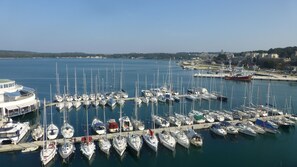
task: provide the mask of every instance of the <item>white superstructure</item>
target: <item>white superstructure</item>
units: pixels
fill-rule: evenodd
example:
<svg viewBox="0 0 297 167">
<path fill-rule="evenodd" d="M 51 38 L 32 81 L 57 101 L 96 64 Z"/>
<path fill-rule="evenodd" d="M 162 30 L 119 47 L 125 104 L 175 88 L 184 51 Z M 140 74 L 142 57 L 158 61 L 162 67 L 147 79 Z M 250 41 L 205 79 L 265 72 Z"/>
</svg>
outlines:
<svg viewBox="0 0 297 167">
<path fill-rule="evenodd" d="M 39 105 L 39 101 L 37 98 L 33 89 L 19 85 L 16 84 L 15 81 L 7 79 L 0 79 L 0 115 L 8 117 L 13 117 L 23 115 L 31 112 L 36 110 L 37 109 Z"/>
</svg>

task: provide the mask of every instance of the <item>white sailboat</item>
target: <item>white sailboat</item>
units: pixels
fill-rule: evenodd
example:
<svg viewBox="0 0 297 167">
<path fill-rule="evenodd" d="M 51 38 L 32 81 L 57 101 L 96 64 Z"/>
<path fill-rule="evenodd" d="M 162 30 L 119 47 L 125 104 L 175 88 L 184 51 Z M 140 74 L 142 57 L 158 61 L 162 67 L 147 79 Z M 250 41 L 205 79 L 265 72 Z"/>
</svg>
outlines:
<svg viewBox="0 0 297 167">
<path fill-rule="evenodd" d="M 96 106 L 96 116 L 93 120 L 91 126 L 93 130 L 94 131 L 98 134 L 101 135 L 106 134 L 106 128 L 104 124 L 98 117 L 98 106 Z"/>
<path fill-rule="evenodd" d="M 53 160 L 55 156 L 57 153 L 57 149 L 56 142 L 54 141 L 47 141 L 47 133 L 45 133 L 43 139 L 43 148 L 40 153 L 40 158 L 43 166 L 47 165 L 51 160 Z M 47 132 L 46 119 L 46 101 L 44 98 L 44 122 L 44 128 L 45 128 L 44 132 Z"/>
<path fill-rule="evenodd" d="M 111 144 L 110 142 L 107 138 L 106 134 L 107 136 L 106 132 L 105 135 L 101 136 L 98 141 L 100 150 L 107 154 L 108 156 L 110 153 Z M 105 107 L 103 107 L 104 121 L 104 125 L 106 121 L 105 120 Z"/>
<path fill-rule="evenodd" d="M 210 128 L 211 131 L 216 134 L 220 136 L 224 136 L 228 134 L 227 133 L 219 124 L 213 124 Z"/>
<path fill-rule="evenodd" d="M 40 121 L 39 111 L 37 111 L 37 120 L 38 122 L 36 128 L 33 129 L 31 133 L 32 138 L 36 141 L 41 139 L 44 133 L 44 128 L 41 126 L 39 121 Z"/>
<path fill-rule="evenodd" d="M 60 147 L 58 151 L 60 155 L 63 159 L 64 160 L 70 159 L 68 158 L 74 153 L 76 149 L 73 142 L 69 141 L 67 141 L 64 137 L 64 141 L 63 143 Z"/>
<path fill-rule="evenodd" d="M 168 131 L 163 130 L 162 132 L 158 134 L 160 142 L 167 148 L 172 151 L 175 151 L 176 141 L 170 134 Z"/>
<path fill-rule="evenodd" d="M 141 120 L 138 120 L 138 108 L 137 103 L 138 102 L 134 101 L 134 107 L 135 119 L 132 118 L 131 121 L 133 126 L 135 130 L 144 130 L 145 128 L 145 126 Z M 137 86 L 135 86 L 135 95 L 137 95 Z"/>
<path fill-rule="evenodd" d="M 47 128 L 46 134 L 47 132 L 47 138 L 51 140 L 56 139 L 59 133 L 59 130 L 57 126 L 53 123 L 52 112 L 52 105 L 50 106 L 51 116 L 51 122 Z M 51 84 L 50 87 L 50 98 L 51 100 L 49 101 L 52 101 L 52 97 Z"/>
<path fill-rule="evenodd" d="M 127 141 L 125 137 L 121 135 L 121 127 L 120 130 L 120 134 L 114 137 L 113 140 L 113 146 L 117 152 L 120 156 L 124 156 L 123 155 L 126 149 L 127 145 Z M 122 106 L 120 106 L 120 117 L 122 117 Z M 120 120 L 120 128 L 122 123 Z"/>
<path fill-rule="evenodd" d="M 159 142 L 154 132 L 150 129 L 144 134 L 143 133 L 143 138 L 144 140 L 150 148 L 156 152 L 157 152 L 158 148 L 158 142 Z M 152 108 L 151 106 L 152 113 L 151 111 L 152 116 L 154 113 L 153 104 L 152 102 Z M 155 130 L 155 124 L 154 119 L 152 119 L 153 123 L 153 126 Z"/>
<path fill-rule="evenodd" d="M 63 125 L 61 127 L 61 133 L 63 137 L 67 139 L 72 138 L 74 134 L 74 130 L 73 126 L 69 124 L 67 120 L 68 120 L 67 116 L 67 112 L 69 111 L 64 110 L 63 113 Z"/>
<path fill-rule="evenodd" d="M 92 157 L 95 152 L 95 150 L 96 148 L 91 136 L 89 136 L 88 114 L 88 109 L 87 107 L 85 108 L 86 114 L 86 125 L 87 129 L 86 132 L 86 136 L 82 137 L 81 139 L 80 150 L 85 157 L 89 160 L 91 160 Z"/>
<path fill-rule="evenodd" d="M 77 87 L 77 78 L 76 67 L 75 70 L 75 74 L 74 72 L 75 78 L 74 77 L 75 81 L 75 92 L 73 98 L 74 102 L 73 100 L 73 105 L 76 109 L 80 107 L 81 105 L 81 98 L 78 94 Z"/>
<path fill-rule="evenodd" d="M 175 130 L 170 132 L 171 134 L 177 142 L 179 144 L 184 147 L 188 149 L 190 146 L 190 142 L 185 133 L 181 130 Z"/>
<path fill-rule="evenodd" d="M 136 152 L 138 156 L 139 154 L 143 144 L 143 141 L 141 137 L 139 136 L 141 135 L 135 134 L 129 134 L 127 140 L 128 138 L 127 142 L 128 140 L 128 144 L 133 150 L 137 151 Z"/>
</svg>

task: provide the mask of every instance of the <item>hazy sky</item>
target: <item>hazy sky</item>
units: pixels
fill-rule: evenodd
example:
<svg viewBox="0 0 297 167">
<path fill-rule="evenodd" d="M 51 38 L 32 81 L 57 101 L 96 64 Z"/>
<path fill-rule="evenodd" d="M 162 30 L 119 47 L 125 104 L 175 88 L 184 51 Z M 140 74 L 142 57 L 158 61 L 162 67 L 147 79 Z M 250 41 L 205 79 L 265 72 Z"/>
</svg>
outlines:
<svg viewBox="0 0 297 167">
<path fill-rule="evenodd" d="M 158 52 L 205 51 L 241 51 L 291 46 L 297 46 L 297 0 L 291 0 L 177 0 L 79 0 L 0 0 L 0 50 L 17 50 L 47 52 L 76 52 L 99 53 Z"/>
</svg>

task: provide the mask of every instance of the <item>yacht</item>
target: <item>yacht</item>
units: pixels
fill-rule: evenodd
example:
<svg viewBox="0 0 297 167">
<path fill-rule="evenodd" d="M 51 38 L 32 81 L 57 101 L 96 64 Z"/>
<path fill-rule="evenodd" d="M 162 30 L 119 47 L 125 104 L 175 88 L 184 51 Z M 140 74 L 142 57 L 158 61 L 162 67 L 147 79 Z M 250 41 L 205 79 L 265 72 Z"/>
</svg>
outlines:
<svg viewBox="0 0 297 167">
<path fill-rule="evenodd" d="M 192 128 L 188 128 L 185 133 L 186 133 L 187 136 L 190 141 L 190 142 L 192 145 L 201 147 L 203 144 L 203 140 L 200 134 L 196 133 Z"/>
<path fill-rule="evenodd" d="M 216 134 L 220 136 L 224 136 L 228 134 L 227 133 L 219 124 L 213 124 L 210 128 L 211 131 Z"/>
<path fill-rule="evenodd" d="M 256 136 L 257 134 L 253 129 L 241 123 L 238 123 L 234 126 L 239 129 L 237 130 L 241 133 L 251 136 Z"/>
<path fill-rule="evenodd" d="M 20 123 L 20 122 L 15 123 L 10 119 L 9 118 L 9 122 L 3 123 L 5 124 L 0 127 L 0 145 L 3 144 L 11 144 L 9 143 L 15 144 L 19 143 L 21 140 L 27 133 L 30 129 L 29 124 L 29 122 Z"/>
<path fill-rule="evenodd" d="M 64 160 L 69 158 L 75 151 L 75 148 L 74 143 L 70 142 L 72 141 L 66 141 L 65 138 L 63 143 L 60 147 L 58 151 L 60 155 Z"/>
<path fill-rule="evenodd" d="M 152 115 L 152 118 L 156 125 L 157 125 L 163 128 L 165 127 L 169 127 L 170 125 L 170 123 L 168 121 L 161 117 L 156 115 Z"/>
<path fill-rule="evenodd" d="M 186 135 L 183 131 L 179 130 L 173 130 L 175 131 L 171 131 L 171 134 L 177 142 L 179 144 L 184 147 L 188 149 L 190 146 L 190 142 Z"/>
<path fill-rule="evenodd" d="M 143 140 L 142 140 L 141 136 L 140 136 L 136 134 L 129 134 L 127 138 L 128 145 L 134 150 L 136 151 L 137 155 L 139 155 L 140 149 L 141 149 L 143 144 Z"/>
<path fill-rule="evenodd" d="M 156 152 L 157 152 L 158 148 L 158 142 L 159 142 L 156 136 L 152 130 L 150 128 L 144 135 L 143 133 L 143 138 L 144 140 L 150 148 Z"/>
<path fill-rule="evenodd" d="M 117 136 L 113 138 L 113 146 L 118 154 L 121 156 L 123 156 L 123 155 L 125 151 L 127 146 L 127 142 L 126 138 L 120 135 L 117 135 Z"/>
<path fill-rule="evenodd" d="M 37 111 L 37 110 L 39 106 L 39 101 L 36 96 L 35 91 L 34 89 L 22 86 L 23 85 L 17 85 L 14 80 L 4 79 L 0 79 L 0 114 L 4 117 L 12 117 L 21 116 L 25 114 L 29 113 L 33 111 Z"/>
<path fill-rule="evenodd" d="M 92 129 L 98 134 L 100 135 L 105 134 L 106 134 L 106 128 L 103 122 L 96 118 L 94 118 L 91 125 Z"/>
<path fill-rule="evenodd" d="M 199 124 L 207 122 L 206 121 L 204 117 L 204 114 L 201 112 L 194 110 L 192 110 L 192 111 L 188 113 L 189 119 L 190 117 L 193 121 L 194 119 L 194 122 Z"/>
<path fill-rule="evenodd" d="M 215 121 L 213 117 L 208 114 L 205 114 L 204 117 L 206 121 L 206 122 L 211 123 L 213 123 Z"/>
<path fill-rule="evenodd" d="M 231 123 L 224 121 L 220 123 L 220 125 L 228 134 L 232 134 L 233 135 L 238 134 L 238 129 L 234 127 Z"/>
<path fill-rule="evenodd" d="M 160 142 L 167 148 L 170 150 L 175 151 L 176 141 L 170 134 L 168 131 L 163 130 L 160 134 L 159 132 L 159 136 L 158 134 Z"/>
<path fill-rule="evenodd" d="M 133 131 L 133 126 L 128 116 L 124 116 L 120 118 L 119 119 L 120 124 L 121 122 L 122 127 L 121 127 L 124 132 L 129 131 Z"/>
</svg>

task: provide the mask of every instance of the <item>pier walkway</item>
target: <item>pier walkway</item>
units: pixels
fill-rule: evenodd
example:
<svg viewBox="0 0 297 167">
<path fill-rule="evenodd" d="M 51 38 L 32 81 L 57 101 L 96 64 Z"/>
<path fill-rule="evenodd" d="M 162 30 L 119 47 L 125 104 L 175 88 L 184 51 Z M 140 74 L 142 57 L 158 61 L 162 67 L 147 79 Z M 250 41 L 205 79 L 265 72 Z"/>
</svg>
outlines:
<svg viewBox="0 0 297 167">
<path fill-rule="evenodd" d="M 30 142 L 20 143 L 16 144 L 0 145 L 0 152 L 5 152 L 20 151 L 24 149 L 34 147 L 36 146 L 43 147 L 43 141 L 34 141 Z M 178 129 L 185 130 L 189 128 L 193 128 L 194 130 L 205 129 L 209 128 L 212 124 L 215 124 L 220 122 L 215 122 L 213 123 L 194 124 L 192 125 L 184 125 L 180 127 L 157 128 L 154 131 L 156 134 L 162 132 L 163 130 L 172 131 L 176 129 Z M 141 131 L 134 131 L 126 132 L 122 132 L 122 135 L 127 137 L 130 132 L 130 134 L 132 133 L 140 135 L 143 135 L 147 130 L 148 129 Z M 107 136 L 108 139 L 111 139 L 120 134 L 118 133 L 108 133 Z M 255 121 L 255 118 L 251 118 L 253 119 L 242 120 L 238 120 L 230 121 L 227 122 L 234 123 L 241 122 L 250 120 L 251 121 Z M 282 117 L 283 115 L 279 116 L 274 116 L 262 117 L 263 120 L 267 120 L 279 117 Z M 75 143 L 79 143 L 82 136 L 80 137 L 73 137 L 71 140 Z M 90 135 L 93 139 L 94 141 L 98 141 L 99 139 L 102 135 Z M 56 139 L 57 144 L 60 145 L 63 143 L 63 139 L 61 137 L 60 139 Z"/>
</svg>

